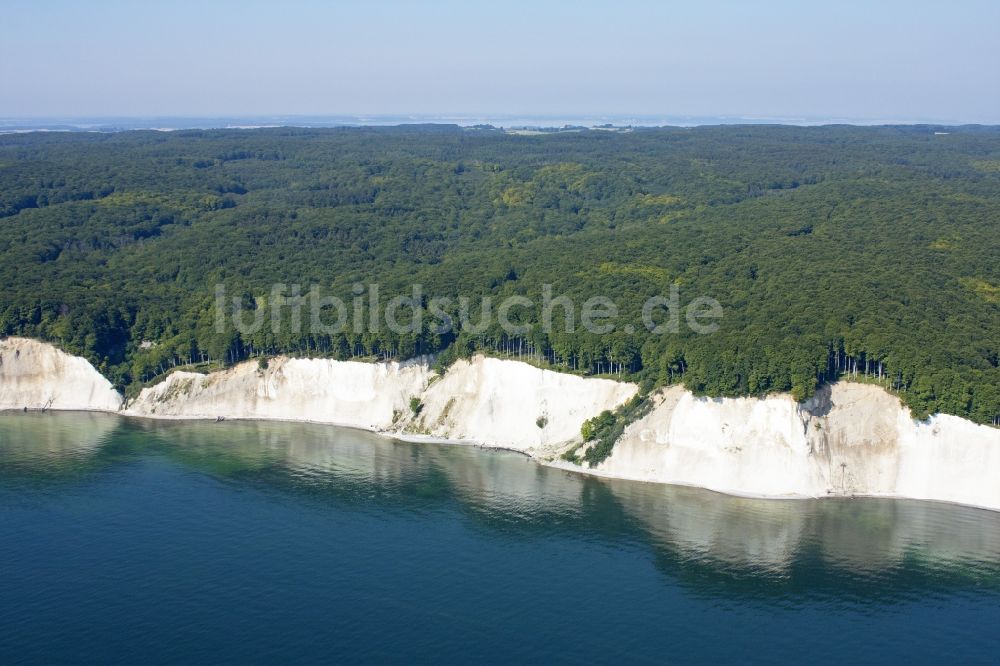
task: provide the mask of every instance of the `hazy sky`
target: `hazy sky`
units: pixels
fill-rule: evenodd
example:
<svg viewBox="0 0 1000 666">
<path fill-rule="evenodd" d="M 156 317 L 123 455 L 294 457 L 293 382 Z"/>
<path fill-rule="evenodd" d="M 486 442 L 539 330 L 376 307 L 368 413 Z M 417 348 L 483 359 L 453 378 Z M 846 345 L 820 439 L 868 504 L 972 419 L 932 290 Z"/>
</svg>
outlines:
<svg viewBox="0 0 1000 666">
<path fill-rule="evenodd" d="M 306 0 L 277 2 L 234 1 L 3 0 L 0 12 L 0 116 L 190 115 L 467 113 L 564 114 L 723 115 L 1000 122 L 1000 0 L 903 1 L 890 0 L 758 1 L 749 0 L 510 2 L 367 0 L 360 2 Z"/>
</svg>

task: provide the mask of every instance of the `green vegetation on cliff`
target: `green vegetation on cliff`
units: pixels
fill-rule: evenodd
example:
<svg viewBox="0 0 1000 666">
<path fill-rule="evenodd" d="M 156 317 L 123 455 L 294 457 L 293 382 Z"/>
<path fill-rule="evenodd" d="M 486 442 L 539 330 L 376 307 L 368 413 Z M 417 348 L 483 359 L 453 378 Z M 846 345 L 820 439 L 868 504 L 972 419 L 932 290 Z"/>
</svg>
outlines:
<svg viewBox="0 0 1000 666">
<path fill-rule="evenodd" d="M 443 351 L 447 359 L 479 349 L 516 355 L 581 373 L 608 374 L 660 384 L 682 381 L 695 392 L 712 395 L 752 395 L 789 390 L 801 399 L 844 372 L 894 389 L 920 416 L 939 410 L 990 424 L 1000 417 L 1000 174 L 1000 129 L 967 127 L 936 136 L 933 127 L 819 128 L 744 126 L 513 136 L 496 130 L 431 126 L 394 128 L 290 129 L 8 135 L 0 138 L 0 333 L 41 337 L 91 359 L 120 386 L 144 382 L 177 364 L 275 354 L 384 357 Z M 600 335 L 583 330 L 507 335 L 497 323 L 481 331 L 438 332 L 429 317 L 420 331 L 316 331 L 266 325 L 251 335 L 215 329 L 214 286 L 221 283 L 250 310 L 266 308 L 272 283 L 315 285 L 350 302 L 354 283 L 378 283 L 385 300 L 420 283 L 424 296 L 529 296 L 536 306 L 515 311 L 520 322 L 538 324 L 543 284 L 579 303 L 597 295 L 610 297 L 620 310 L 615 332 Z M 701 336 L 682 325 L 679 332 L 653 336 L 640 324 L 642 305 L 651 296 L 668 295 L 676 285 L 683 305 L 700 296 L 716 298 L 725 310 L 716 333 Z"/>
</svg>

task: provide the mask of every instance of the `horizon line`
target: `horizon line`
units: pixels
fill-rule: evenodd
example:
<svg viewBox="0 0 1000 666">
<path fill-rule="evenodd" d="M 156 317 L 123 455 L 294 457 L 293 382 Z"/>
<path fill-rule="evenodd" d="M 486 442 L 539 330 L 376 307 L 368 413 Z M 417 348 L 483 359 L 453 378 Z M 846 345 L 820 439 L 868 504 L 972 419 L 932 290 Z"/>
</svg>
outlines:
<svg viewBox="0 0 1000 666">
<path fill-rule="evenodd" d="M 953 119 L 860 117 L 750 114 L 636 114 L 614 113 L 452 113 L 398 113 L 356 114 L 346 113 L 228 114 L 18 115 L 0 115 L 0 132 L 97 130 L 102 131 L 212 129 L 257 129 L 283 127 L 321 128 L 326 127 L 400 126 L 412 124 L 453 125 L 464 127 L 491 125 L 500 129 L 580 127 L 589 128 L 604 126 L 625 127 L 695 127 L 737 125 L 764 125 L 809 127 L 833 125 L 863 127 L 892 126 L 932 126 L 951 127 L 974 126 L 988 127 L 1000 125 L 1000 121 L 965 121 Z"/>
</svg>

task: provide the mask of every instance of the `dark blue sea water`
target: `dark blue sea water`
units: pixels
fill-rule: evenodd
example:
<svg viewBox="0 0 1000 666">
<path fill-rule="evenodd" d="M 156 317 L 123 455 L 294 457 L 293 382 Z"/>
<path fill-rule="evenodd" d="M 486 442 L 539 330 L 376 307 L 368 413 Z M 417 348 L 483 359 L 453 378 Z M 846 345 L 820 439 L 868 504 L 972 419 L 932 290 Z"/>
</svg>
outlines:
<svg viewBox="0 0 1000 666">
<path fill-rule="evenodd" d="M 873 500 L 769 501 L 733 498 L 699 490 L 596 479 L 539 466 L 519 455 L 468 447 L 408 444 L 331 427 L 275 423 L 166 423 L 84 414 L 0 414 L 0 663 L 411 662 L 431 661 L 528 662 L 987 663 L 1000 658 L 1000 514 L 932 503 Z"/>
</svg>

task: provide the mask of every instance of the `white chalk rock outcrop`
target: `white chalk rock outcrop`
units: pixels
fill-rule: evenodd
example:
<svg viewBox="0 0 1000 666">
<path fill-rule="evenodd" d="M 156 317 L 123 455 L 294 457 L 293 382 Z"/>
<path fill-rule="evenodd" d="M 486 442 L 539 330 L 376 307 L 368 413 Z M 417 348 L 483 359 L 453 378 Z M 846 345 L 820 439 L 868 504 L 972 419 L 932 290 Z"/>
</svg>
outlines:
<svg viewBox="0 0 1000 666">
<path fill-rule="evenodd" d="M 626 428 L 608 459 L 589 472 L 621 478 L 698 486 L 727 493 L 775 497 L 811 497 L 859 495 L 889 496 L 955 502 L 1000 510 L 1000 430 L 942 414 L 916 423 L 899 400 L 875 385 L 839 383 L 824 387 L 808 403 L 798 404 L 788 395 L 731 399 L 698 398 L 679 386 L 663 389 L 653 396 L 653 409 Z M 634 384 L 558 373 L 519 362 L 478 356 L 457 362 L 441 377 L 422 359 L 400 363 L 373 363 L 316 359 L 273 358 L 264 370 L 252 361 L 208 375 L 177 371 L 155 386 L 143 390 L 124 412 L 131 415 L 161 418 L 253 418 L 319 422 L 383 431 L 397 435 L 459 440 L 522 451 L 551 464 L 581 470 L 554 455 L 578 438 L 583 421 L 629 400 L 638 390 Z M 114 411 L 121 409 L 121 396 L 86 360 L 66 354 L 47 344 L 21 338 L 0 340 L 0 409 L 36 408 Z M 413 398 L 422 403 L 418 415 L 411 412 Z"/>
<path fill-rule="evenodd" d="M 31 339 L 12 337 L 0 340 L 0 409 L 39 409 L 116 411 L 121 407 L 122 397 L 104 377 L 85 359 L 67 354 L 51 345 Z"/>
<path fill-rule="evenodd" d="M 322 359 L 295 359 L 282 357 L 270 360 L 267 369 L 261 369 L 255 361 L 242 363 L 226 370 L 205 375 L 187 372 L 174 372 L 157 385 L 144 389 L 125 413 L 140 416 L 190 418 L 248 418 L 307 421 L 378 430 L 389 428 L 409 407 L 409 400 L 425 388 L 432 373 L 426 362 L 418 360 L 400 363 L 371 363 Z"/>
<path fill-rule="evenodd" d="M 605 410 L 612 410 L 632 397 L 639 388 L 634 384 L 584 377 L 541 369 L 525 363 L 486 357 L 479 355 L 470 360 L 459 360 L 450 367 L 443 377 L 432 383 L 421 397 L 423 407 L 418 417 L 406 424 L 408 429 L 441 438 L 471 441 L 489 446 L 509 448 L 529 453 L 541 453 L 579 437 L 582 423 Z"/>
<path fill-rule="evenodd" d="M 524 363 L 477 356 L 471 360 L 456 361 L 443 376 L 437 376 L 424 360 L 395 363 L 373 363 L 319 359 L 272 359 L 264 370 L 253 361 L 207 375 L 176 371 L 159 384 L 143 390 L 126 411 L 131 415 L 172 418 L 254 418 L 310 421 L 464 441 L 531 452 L 577 438 L 582 422 L 606 409 L 613 409 L 636 393 L 636 385 L 601 379 L 592 379 L 540 369 Z M 409 404 L 414 397 L 423 405 L 419 414 L 414 415 Z"/>
<path fill-rule="evenodd" d="M 955 416 L 937 415 L 924 422 L 915 422 L 900 401 L 877 386 L 841 382 L 822 388 L 814 398 L 801 406 L 789 396 L 729 399 L 699 398 L 677 386 L 656 393 L 652 412 L 627 427 L 611 454 L 595 471 L 614 477 L 698 486 L 723 492 L 776 497 L 784 496 L 871 495 L 936 500 L 1000 509 L 1000 430 L 978 425 Z"/>
</svg>

